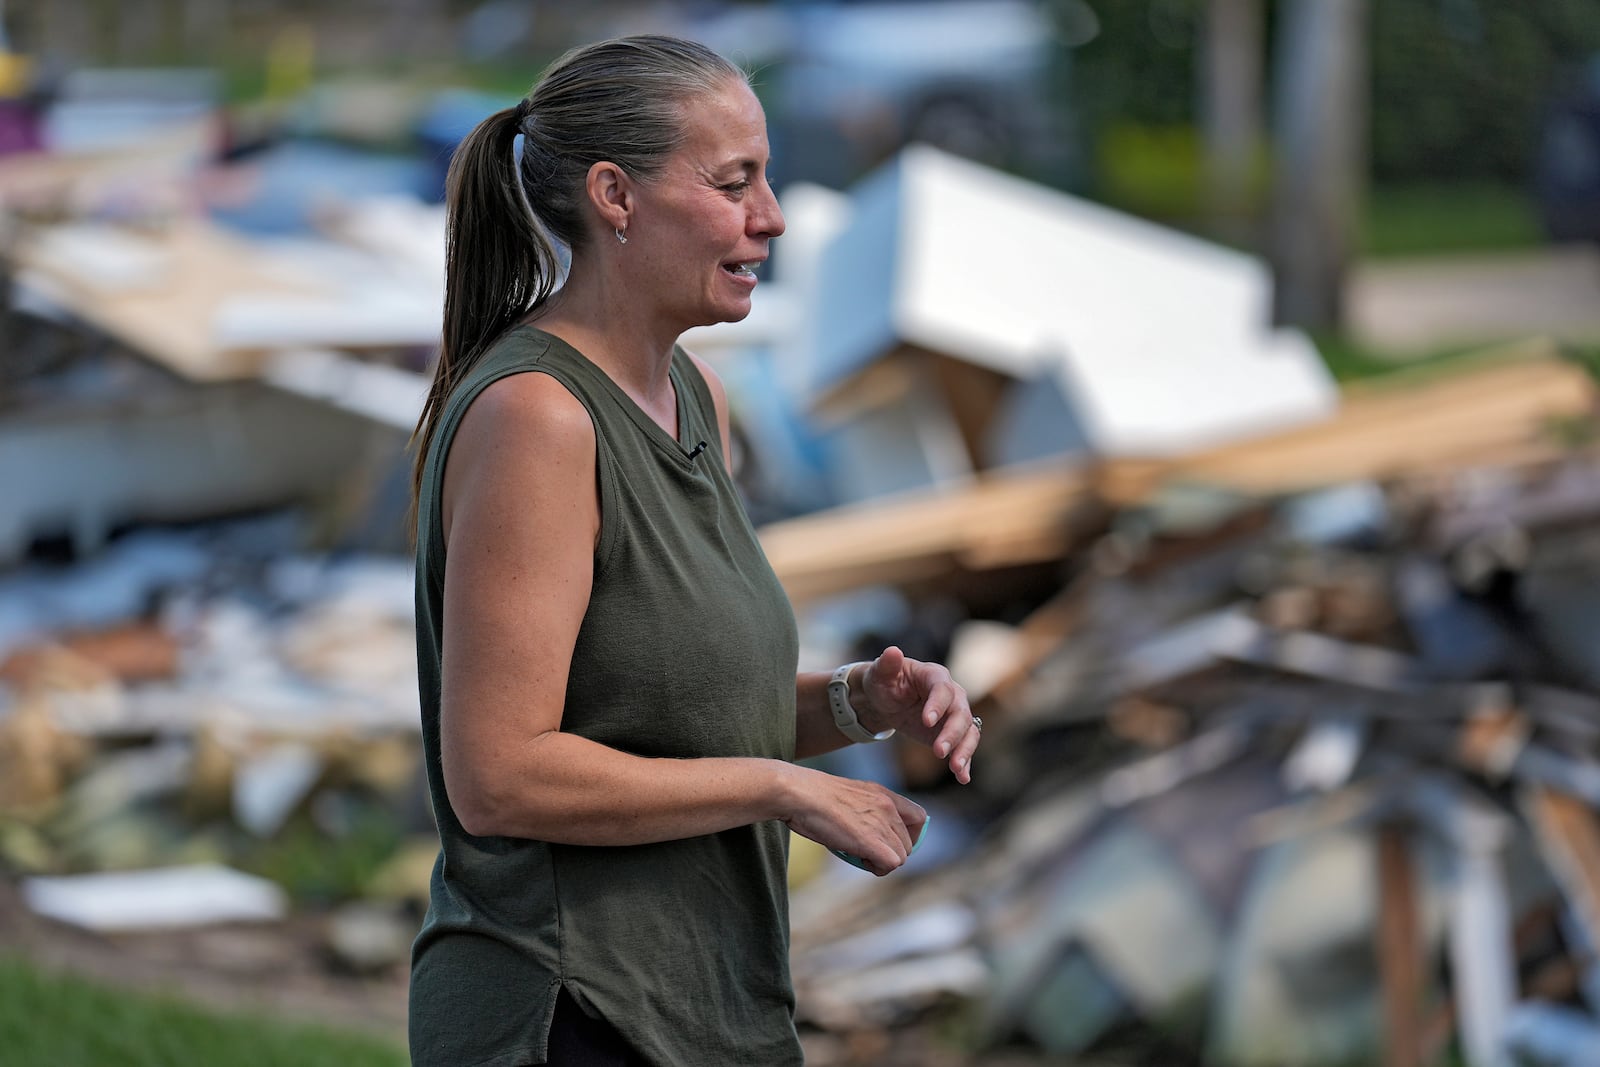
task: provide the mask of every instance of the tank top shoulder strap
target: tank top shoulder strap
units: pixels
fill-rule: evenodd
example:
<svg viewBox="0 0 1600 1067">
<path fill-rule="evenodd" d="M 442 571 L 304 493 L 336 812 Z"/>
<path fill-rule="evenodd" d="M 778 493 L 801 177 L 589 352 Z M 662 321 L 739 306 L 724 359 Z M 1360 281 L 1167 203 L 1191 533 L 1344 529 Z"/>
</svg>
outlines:
<svg viewBox="0 0 1600 1067">
<path fill-rule="evenodd" d="M 440 414 L 424 469 L 419 501 L 417 549 L 429 573 L 442 584 L 445 558 L 441 506 L 443 475 L 450 447 L 468 409 L 483 391 L 502 378 L 521 373 L 544 372 L 557 380 L 589 411 L 597 432 L 597 454 L 603 458 L 604 449 L 594 408 L 593 383 L 585 380 L 586 361 L 563 358 L 570 349 L 551 335 L 525 327 L 515 327 L 497 340 L 450 394 Z"/>
<path fill-rule="evenodd" d="M 691 434 L 706 441 L 709 447 L 720 455 L 722 448 L 721 431 L 715 403 L 709 384 L 694 358 L 680 346 L 674 346 L 673 367 L 676 379 L 688 386 L 689 394 L 685 407 L 693 417 L 693 423 L 682 431 L 683 439 L 692 446 Z"/>
</svg>

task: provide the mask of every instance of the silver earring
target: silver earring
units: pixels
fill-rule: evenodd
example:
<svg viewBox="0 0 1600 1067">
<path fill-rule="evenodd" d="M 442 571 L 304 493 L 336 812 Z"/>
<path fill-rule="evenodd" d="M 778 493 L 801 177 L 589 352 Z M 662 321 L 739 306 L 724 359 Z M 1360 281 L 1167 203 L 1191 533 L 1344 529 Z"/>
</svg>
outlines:
<svg viewBox="0 0 1600 1067">
<path fill-rule="evenodd" d="M 627 244 L 627 239 L 622 229 L 618 228 L 614 230 L 614 232 L 619 244 Z"/>
</svg>

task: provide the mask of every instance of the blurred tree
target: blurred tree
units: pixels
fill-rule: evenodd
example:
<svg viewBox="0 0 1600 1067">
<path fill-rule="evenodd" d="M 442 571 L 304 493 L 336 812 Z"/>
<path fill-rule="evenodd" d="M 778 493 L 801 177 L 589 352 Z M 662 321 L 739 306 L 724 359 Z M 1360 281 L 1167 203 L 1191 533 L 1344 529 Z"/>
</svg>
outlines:
<svg viewBox="0 0 1600 1067">
<path fill-rule="evenodd" d="M 231 20 L 232 0 L 183 0 L 182 13 L 182 46 L 186 57 L 216 56 L 226 44 L 227 31 Z"/>
<path fill-rule="evenodd" d="M 1370 157 L 1373 179 L 1386 185 L 1485 180 L 1522 185 L 1529 178 L 1541 112 L 1564 72 L 1600 51 L 1600 3 L 1595 0 L 1543 0 L 1528 4 L 1497 3 L 1492 0 L 1383 0 L 1370 6 L 1370 95 L 1384 104 L 1370 115 Z M 1099 23 L 1098 35 L 1073 51 L 1068 93 L 1085 141 L 1084 156 L 1097 164 L 1085 183 L 1089 192 L 1137 209 L 1119 186 L 1126 163 L 1143 189 L 1152 183 L 1137 160 L 1124 160 L 1106 145 L 1140 145 L 1155 137 L 1183 143 L 1165 131 L 1198 125 L 1204 132 L 1201 159 L 1190 161 L 1168 152 L 1168 186 L 1158 204 L 1203 207 L 1214 199 L 1197 194 L 1210 189 L 1220 122 L 1245 122 L 1242 100 L 1253 60 L 1274 68 L 1281 57 L 1262 46 L 1289 13 L 1288 0 L 1090 0 Z M 1186 181 L 1203 186 L 1187 193 L 1176 187 Z M 1259 19 L 1246 19 L 1241 11 L 1254 5 Z"/>
<path fill-rule="evenodd" d="M 162 0 L 122 0 L 110 9 L 115 21 L 116 59 L 119 64 L 133 66 L 148 62 L 163 51 L 166 7 Z"/>
<path fill-rule="evenodd" d="M 1262 97 L 1264 16 L 1261 0 L 1208 0 L 1203 34 L 1204 54 L 1200 69 L 1201 117 L 1205 148 L 1206 203 L 1213 218 L 1225 220 L 1245 220 L 1254 207 L 1254 163 L 1261 144 L 1264 110 Z"/>
<path fill-rule="evenodd" d="M 1351 255 L 1367 166 L 1366 144 L 1368 0 L 1285 0 L 1277 39 L 1275 130 L 1276 149 L 1270 251 L 1276 273 L 1275 317 L 1278 322 L 1316 329 L 1336 329 L 1340 325 L 1344 276 Z"/>
</svg>

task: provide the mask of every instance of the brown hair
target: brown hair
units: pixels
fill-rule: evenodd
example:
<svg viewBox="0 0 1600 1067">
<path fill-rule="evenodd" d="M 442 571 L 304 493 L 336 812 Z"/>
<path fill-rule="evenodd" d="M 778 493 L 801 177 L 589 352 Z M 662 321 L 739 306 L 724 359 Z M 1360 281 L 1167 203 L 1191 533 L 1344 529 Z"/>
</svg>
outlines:
<svg viewBox="0 0 1600 1067">
<path fill-rule="evenodd" d="M 414 509 L 437 421 L 451 392 L 494 341 L 527 312 L 545 302 L 560 283 L 563 269 L 556 241 L 575 251 L 587 242 L 583 201 L 587 172 L 596 161 L 610 161 L 641 181 L 653 178 L 682 141 L 682 104 L 691 98 L 723 89 L 732 78 L 747 83 L 745 72 L 702 44 L 666 36 L 637 34 L 572 49 L 550 66 L 523 102 L 485 118 L 455 149 L 446 181 L 447 247 L 443 337 L 428 395 L 413 436 L 412 500 Z M 515 137 L 523 136 L 519 165 L 513 162 Z"/>
</svg>

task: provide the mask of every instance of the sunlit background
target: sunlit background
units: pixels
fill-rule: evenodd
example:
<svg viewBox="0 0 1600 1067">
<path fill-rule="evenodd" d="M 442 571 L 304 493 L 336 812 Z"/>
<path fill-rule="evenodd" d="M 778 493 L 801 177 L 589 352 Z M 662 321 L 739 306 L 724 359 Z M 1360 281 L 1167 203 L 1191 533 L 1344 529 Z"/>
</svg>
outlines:
<svg viewBox="0 0 1600 1067">
<path fill-rule="evenodd" d="M 569 47 L 626 32 L 665 32 L 703 40 L 748 69 L 768 115 L 773 179 L 788 221 L 747 319 L 685 336 L 729 386 L 740 489 L 802 623 L 802 668 L 874 655 L 888 643 L 952 666 L 988 724 L 971 788 L 897 741 L 818 762 L 908 792 L 935 815 L 928 841 L 902 872 L 876 881 L 797 837 L 790 856 L 798 1017 L 810 1064 L 1501 1067 L 1600 1064 L 1600 596 L 1600 497 L 1594 371 L 1600 364 L 1600 4 L 1577 0 L 774 0 L 759 2 L 8 0 L 0 8 L 0 1041 L 6 1064 L 402 1064 L 408 954 L 437 846 L 419 764 L 406 449 L 437 343 L 442 292 L 445 172 L 454 144 Z"/>
</svg>

